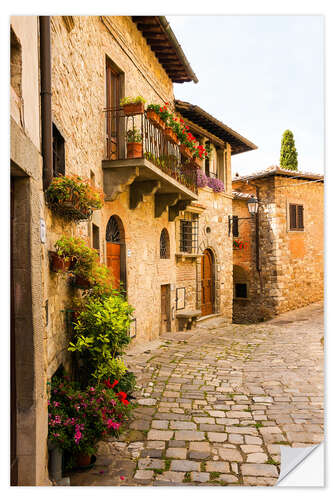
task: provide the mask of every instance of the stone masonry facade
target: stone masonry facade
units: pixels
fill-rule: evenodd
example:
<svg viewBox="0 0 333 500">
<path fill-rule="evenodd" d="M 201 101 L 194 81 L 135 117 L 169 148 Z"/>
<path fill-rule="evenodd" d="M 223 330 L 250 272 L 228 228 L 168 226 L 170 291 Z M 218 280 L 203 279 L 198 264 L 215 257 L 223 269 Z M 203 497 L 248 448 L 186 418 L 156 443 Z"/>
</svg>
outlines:
<svg viewBox="0 0 333 500">
<path fill-rule="evenodd" d="M 323 261 L 323 233 L 324 229 L 323 214 L 324 191 L 323 176 L 308 175 L 298 172 L 293 174 L 297 178 L 292 178 L 276 166 L 277 175 L 272 175 L 272 169 L 267 169 L 267 174 L 249 179 L 234 180 L 233 185 L 234 194 L 233 207 L 233 214 L 241 218 L 249 217 L 247 206 L 247 198 L 239 193 L 256 195 L 256 187 L 259 191 L 259 272 L 256 263 L 255 219 L 239 221 L 239 239 L 247 244 L 247 249 L 233 249 L 234 283 L 248 282 L 248 298 L 234 298 L 233 316 L 235 322 L 257 322 L 287 311 L 295 309 L 322 300 L 324 288 Z M 303 206 L 304 220 L 304 228 L 300 230 L 290 230 L 290 204 Z"/>
</svg>

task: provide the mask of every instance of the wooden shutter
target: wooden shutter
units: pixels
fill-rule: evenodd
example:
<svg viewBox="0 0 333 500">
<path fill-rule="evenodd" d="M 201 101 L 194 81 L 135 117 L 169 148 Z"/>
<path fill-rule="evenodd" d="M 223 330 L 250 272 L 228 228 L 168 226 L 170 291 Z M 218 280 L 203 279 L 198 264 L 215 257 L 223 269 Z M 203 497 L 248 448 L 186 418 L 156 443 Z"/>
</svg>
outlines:
<svg viewBox="0 0 333 500">
<path fill-rule="evenodd" d="M 304 229 L 304 209 L 303 205 L 298 205 L 297 208 L 297 215 L 298 223 L 297 225 L 299 229 Z"/>
<path fill-rule="evenodd" d="M 239 231 L 238 216 L 233 216 L 232 227 L 233 236 L 236 237 L 240 236 L 239 235 Z"/>
<path fill-rule="evenodd" d="M 289 206 L 289 210 L 290 228 L 292 230 L 297 229 L 297 213 L 296 208 L 297 206 L 293 204 L 290 204 Z"/>
</svg>

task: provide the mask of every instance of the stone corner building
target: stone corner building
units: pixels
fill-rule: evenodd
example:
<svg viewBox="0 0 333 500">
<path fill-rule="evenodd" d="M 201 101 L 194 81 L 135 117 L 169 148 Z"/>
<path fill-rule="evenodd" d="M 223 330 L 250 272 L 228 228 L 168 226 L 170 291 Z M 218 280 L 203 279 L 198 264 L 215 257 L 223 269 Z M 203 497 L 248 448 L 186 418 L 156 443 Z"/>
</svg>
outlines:
<svg viewBox="0 0 333 500">
<path fill-rule="evenodd" d="M 228 220 L 232 213 L 231 155 L 255 149 L 255 145 L 197 106 L 174 100 L 173 83 L 198 81 L 164 16 L 58 16 L 52 17 L 20 16 L 11 18 L 11 319 L 11 386 L 12 406 L 11 439 L 11 483 L 21 485 L 48 485 L 47 414 L 47 383 L 61 366 L 70 367 L 70 359 L 67 349 L 70 334 L 66 322 L 66 312 L 75 293 L 65 277 L 50 270 L 49 253 L 62 235 L 82 237 L 99 252 L 101 262 L 107 264 L 125 287 L 128 300 L 135 309 L 135 319 L 131 333 L 138 343 L 158 338 L 163 332 L 188 328 L 196 317 L 218 314 L 228 322 L 232 322 L 232 236 L 228 234 Z M 197 180 L 183 168 L 184 162 L 179 146 L 166 142 L 163 135 L 146 117 L 125 118 L 120 106 L 121 97 L 142 95 L 148 103 L 169 103 L 203 145 L 210 145 L 211 155 L 200 167 L 213 187 L 213 179 L 222 181 L 224 189 L 219 192 L 208 186 L 198 189 Z M 75 174 L 83 177 L 104 191 L 106 201 L 102 210 L 95 211 L 90 221 L 77 224 L 65 222 L 51 211 L 45 202 L 45 190 L 54 176 Z M 125 138 L 127 123 L 140 129 L 144 139 L 144 155 L 135 159 L 128 157 Z M 162 160 L 162 153 L 170 160 L 168 170 L 151 158 Z"/>
<path fill-rule="evenodd" d="M 279 167 L 270 167 L 264 171 L 241 177 L 235 177 L 232 182 L 233 194 L 233 220 L 232 229 L 234 240 L 244 244 L 244 248 L 233 248 L 233 280 L 234 284 L 233 319 L 235 323 L 244 323 L 261 321 L 287 311 L 299 308 L 322 299 L 324 291 L 324 220 L 323 216 L 324 198 L 324 176 L 316 174 L 286 170 Z M 250 196 L 256 196 L 259 201 L 258 219 L 249 217 L 247 203 Z"/>
</svg>

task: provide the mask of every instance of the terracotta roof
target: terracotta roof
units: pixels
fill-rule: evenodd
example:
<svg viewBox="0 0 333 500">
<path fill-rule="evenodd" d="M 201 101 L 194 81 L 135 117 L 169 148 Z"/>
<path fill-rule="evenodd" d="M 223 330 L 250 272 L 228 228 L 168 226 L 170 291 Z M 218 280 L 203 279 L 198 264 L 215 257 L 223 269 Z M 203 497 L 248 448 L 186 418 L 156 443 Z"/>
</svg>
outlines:
<svg viewBox="0 0 333 500">
<path fill-rule="evenodd" d="M 194 123 L 199 125 L 217 137 L 230 144 L 232 149 L 231 154 L 236 154 L 252 150 L 257 149 L 257 146 L 208 113 L 198 106 L 184 101 L 176 100 L 175 103 L 176 110 L 186 119 L 186 118 Z"/>
<path fill-rule="evenodd" d="M 250 174 L 241 176 L 233 176 L 233 182 L 242 181 L 273 176 L 278 176 L 291 177 L 301 179 L 310 179 L 322 181 L 324 182 L 324 176 L 321 174 L 308 172 L 294 171 L 284 169 L 278 166 L 271 166 L 267 168 L 267 169 Z"/>
<path fill-rule="evenodd" d="M 174 83 L 193 82 L 197 83 L 198 80 L 187 59 L 165 16 L 132 16 L 132 19 L 142 33 L 152 50 L 170 78 Z"/>
</svg>

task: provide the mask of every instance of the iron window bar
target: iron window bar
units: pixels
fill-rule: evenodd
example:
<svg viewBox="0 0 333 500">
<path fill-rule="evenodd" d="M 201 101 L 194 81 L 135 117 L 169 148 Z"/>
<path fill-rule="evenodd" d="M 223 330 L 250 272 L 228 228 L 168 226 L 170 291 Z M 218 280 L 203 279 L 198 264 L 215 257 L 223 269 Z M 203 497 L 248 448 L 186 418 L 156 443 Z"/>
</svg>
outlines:
<svg viewBox="0 0 333 500">
<path fill-rule="evenodd" d="M 184 219 L 180 219 L 180 236 L 179 240 L 180 246 L 180 251 L 185 253 L 194 254 L 198 253 L 198 231 L 199 227 L 198 222 L 199 222 L 198 215 L 196 214 L 185 213 Z"/>
</svg>

